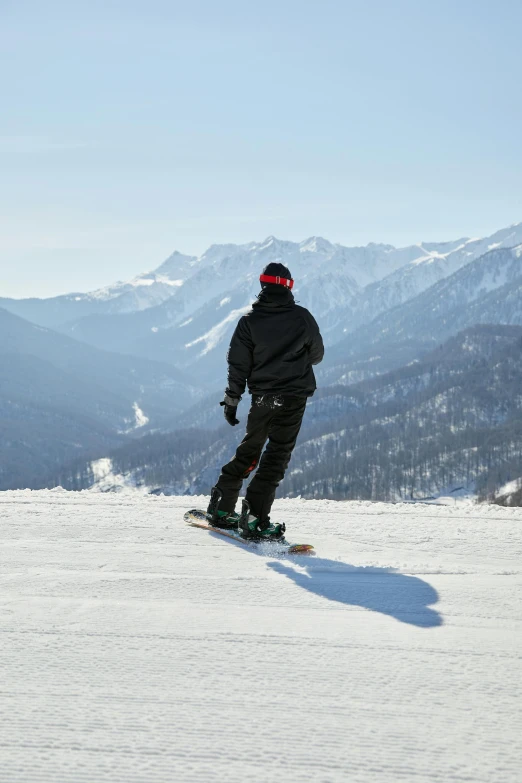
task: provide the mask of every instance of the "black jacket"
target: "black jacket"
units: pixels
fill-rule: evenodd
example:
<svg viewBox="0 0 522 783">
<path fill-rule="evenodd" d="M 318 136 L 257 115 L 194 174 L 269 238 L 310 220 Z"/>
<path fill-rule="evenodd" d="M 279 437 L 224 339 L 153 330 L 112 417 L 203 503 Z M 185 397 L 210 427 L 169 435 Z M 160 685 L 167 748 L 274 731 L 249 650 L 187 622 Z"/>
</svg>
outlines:
<svg viewBox="0 0 522 783">
<path fill-rule="evenodd" d="M 227 396 L 238 399 L 244 393 L 246 383 L 251 394 L 280 394 L 307 397 L 312 395 L 317 387 L 312 366 L 321 362 L 324 354 L 324 347 L 317 323 L 307 309 L 296 304 L 290 290 L 279 285 L 266 285 L 249 312 L 240 319 L 231 340 L 227 358 L 229 366 Z"/>
</svg>

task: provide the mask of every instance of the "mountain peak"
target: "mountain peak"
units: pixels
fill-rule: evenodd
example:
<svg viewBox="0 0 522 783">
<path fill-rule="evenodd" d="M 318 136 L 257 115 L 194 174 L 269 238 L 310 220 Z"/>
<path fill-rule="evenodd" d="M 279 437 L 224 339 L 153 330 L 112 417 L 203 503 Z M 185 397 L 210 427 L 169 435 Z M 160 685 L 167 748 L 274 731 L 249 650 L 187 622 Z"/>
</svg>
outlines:
<svg viewBox="0 0 522 783">
<path fill-rule="evenodd" d="M 178 279 L 184 277 L 188 267 L 196 261 L 196 257 L 183 254 L 176 250 L 155 270 L 153 274 L 173 279 Z"/>
<path fill-rule="evenodd" d="M 278 247 L 283 243 L 274 236 L 270 235 L 256 248 L 259 252 L 270 248 Z"/>
<path fill-rule="evenodd" d="M 310 252 L 325 253 L 332 252 L 335 246 L 323 237 L 313 236 L 306 239 L 299 244 L 300 252 Z"/>
</svg>

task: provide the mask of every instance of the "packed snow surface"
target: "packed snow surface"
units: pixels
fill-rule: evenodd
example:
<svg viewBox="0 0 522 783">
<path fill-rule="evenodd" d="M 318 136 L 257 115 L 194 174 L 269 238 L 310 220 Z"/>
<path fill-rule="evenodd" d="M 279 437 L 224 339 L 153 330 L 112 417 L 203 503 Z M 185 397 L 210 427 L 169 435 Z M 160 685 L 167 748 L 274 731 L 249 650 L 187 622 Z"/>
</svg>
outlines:
<svg viewBox="0 0 522 783">
<path fill-rule="evenodd" d="M 143 496 L 137 493 L 54 492 L 0 492 L 1 665 L 0 776 L 3 783 L 154 783 L 227 781 L 388 783 L 394 781 L 510 783 L 520 782 L 521 746 L 522 510 L 489 506 L 447 507 L 294 500 L 276 502 L 274 517 L 287 523 L 291 541 L 315 543 L 317 556 L 276 558 L 182 523 L 185 509 L 206 504 L 206 498 Z"/>
</svg>

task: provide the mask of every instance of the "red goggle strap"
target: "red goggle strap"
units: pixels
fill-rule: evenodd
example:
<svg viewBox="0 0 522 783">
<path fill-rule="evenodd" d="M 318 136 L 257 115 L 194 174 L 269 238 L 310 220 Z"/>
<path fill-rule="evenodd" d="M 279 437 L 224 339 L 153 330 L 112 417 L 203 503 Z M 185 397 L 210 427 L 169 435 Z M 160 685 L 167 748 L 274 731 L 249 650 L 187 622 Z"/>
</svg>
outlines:
<svg viewBox="0 0 522 783">
<path fill-rule="evenodd" d="M 292 289 L 294 283 L 293 279 L 288 279 L 283 277 L 266 275 L 262 274 L 260 277 L 260 283 L 268 283 L 279 284 Z"/>
</svg>

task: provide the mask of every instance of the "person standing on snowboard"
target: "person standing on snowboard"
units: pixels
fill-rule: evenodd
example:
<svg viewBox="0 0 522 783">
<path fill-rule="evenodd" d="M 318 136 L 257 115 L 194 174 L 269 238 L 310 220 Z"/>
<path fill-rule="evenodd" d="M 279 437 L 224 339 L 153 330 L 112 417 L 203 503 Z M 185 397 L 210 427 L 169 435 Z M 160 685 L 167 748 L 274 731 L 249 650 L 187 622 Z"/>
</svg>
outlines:
<svg viewBox="0 0 522 783">
<path fill-rule="evenodd" d="M 262 290 L 249 312 L 240 318 L 231 340 L 228 356 L 228 383 L 223 402 L 225 419 L 233 426 L 237 424 L 236 411 L 247 384 L 252 397 L 245 435 L 232 460 L 223 467 L 217 483 L 213 488 L 207 512 L 213 525 L 224 528 L 236 528 L 245 539 L 280 539 L 286 530 L 283 524 L 271 524 L 269 516 L 277 488 L 284 477 L 301 425 L 308 397 L 312 396 L 317 386 L 312 366 L 321 362 L 324 354 L 323 341 L 316 321 L 307 309 L 296 304 L 291 291 L 294 282 L 289 271 L 283 264 L 272 262 L 266 266 L 260 277 Z M 247 479 L 257 466 L 257 471 L 249 484 L 240 515 L 235 510 L 243 480 Z"/>
</svg>

